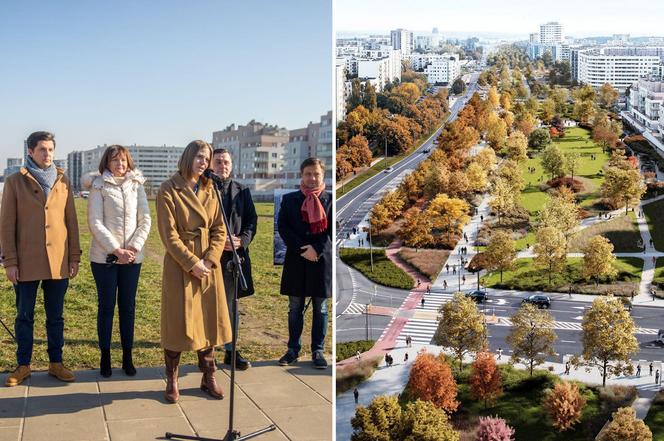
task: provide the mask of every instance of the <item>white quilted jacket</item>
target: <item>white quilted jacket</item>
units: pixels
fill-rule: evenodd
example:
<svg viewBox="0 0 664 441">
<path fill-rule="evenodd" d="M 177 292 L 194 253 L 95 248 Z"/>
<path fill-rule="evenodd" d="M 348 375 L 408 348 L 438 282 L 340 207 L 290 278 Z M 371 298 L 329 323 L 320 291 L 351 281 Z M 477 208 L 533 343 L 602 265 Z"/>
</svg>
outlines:
<svg viewBox="0 0 664 441">
<path fill-rule="evenodd" d="M 133 247 L 138 250 L 134 263 L 141 263 L 144 257 L 143 247 L 150 231 L 151 220 L 147 198 L 143 185 L 145 179 L 139 170 L 131 170 L 126 173 L 125 181 L 120 185 L 116 184 L 110 172 L 106 171 L 102 175 L 95 173 L 85 175 L 81 180 L 82 186 L 90 191 L 88 202 L 88 223 L 92 238 L 90 250 L 90 261 L 97 263 L 106 263 L 107 255 L 119 248 Z"/>
</svg>

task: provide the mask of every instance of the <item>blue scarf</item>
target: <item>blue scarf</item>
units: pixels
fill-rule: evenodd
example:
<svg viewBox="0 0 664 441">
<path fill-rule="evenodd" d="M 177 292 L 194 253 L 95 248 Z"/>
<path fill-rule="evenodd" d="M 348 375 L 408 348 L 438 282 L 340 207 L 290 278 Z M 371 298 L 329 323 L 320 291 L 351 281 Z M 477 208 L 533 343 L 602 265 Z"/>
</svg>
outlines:
<svg viewBox="0 0 664 441">
<path fill-rule="evenodd" d="M 35 178 L 42 188 L 44 192 L 47 200 L 52 188 L 57 178 L 57 170 L 54 164 L 52 164 L 45 169 L 40 168 L 29 155 L 27 158 L 26 168 L 31 175 Z"/>
</svg>

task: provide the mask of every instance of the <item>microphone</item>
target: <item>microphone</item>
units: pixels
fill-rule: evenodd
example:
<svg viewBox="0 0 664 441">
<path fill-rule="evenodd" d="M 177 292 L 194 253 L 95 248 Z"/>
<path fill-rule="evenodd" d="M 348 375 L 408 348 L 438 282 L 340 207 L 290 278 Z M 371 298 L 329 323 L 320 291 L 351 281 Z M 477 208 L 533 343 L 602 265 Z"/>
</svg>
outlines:
<svg viewBox="0 0 664 441">
<path fill-rule="evenodd" d="M 206 178 L 211 179 L 215 182 L 217 183 L 221 183 L 222 181 L 222 179 L 214 173 L 212 169 L 209 168 L 205 170 L 203 174 Z"/>
</svg>

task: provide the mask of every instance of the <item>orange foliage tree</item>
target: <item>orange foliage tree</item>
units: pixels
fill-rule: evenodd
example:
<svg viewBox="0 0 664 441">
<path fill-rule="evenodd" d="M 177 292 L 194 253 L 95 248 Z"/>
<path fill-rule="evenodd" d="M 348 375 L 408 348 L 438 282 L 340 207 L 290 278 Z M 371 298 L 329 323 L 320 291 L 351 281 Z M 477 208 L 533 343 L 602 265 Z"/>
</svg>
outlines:
<svg viewBox="0 0 664 441">
<path fill-rule="evenodd" d="M 470 386 L 471 398 L 478 400 L 483 400 L 486 409 L 489 402 L 500 396 L 502 392 L 500 371 L 499 371 L 493 354 L 483 351 L 478 353 L 472 367 L 472 372 L 470 378 Z"/>
<path fill-rule="evenodd" d="M 569 429 L 576 423 L 580 421 L 583 408 L 587 400 L 580 394 L 577 384 L 564 381 L 556 384 L 553 389 L 548 392 L 544 400 L 543 405 L 552 422 L 553 426 L 561 431 L 565 431 Z"/>
<path fill-rule="evenodd" d="M 431 402 L 436 406 L 450 413 L 456 411 L 460 403 L 456 400 L 457 390 L 457 386 L 449 366 L 444 360 L 434 357 L 432 354 L 424 353 L 418 355 L 411 369 L 408 387 L 411 393 L 417 398 Z"/>
</svg>

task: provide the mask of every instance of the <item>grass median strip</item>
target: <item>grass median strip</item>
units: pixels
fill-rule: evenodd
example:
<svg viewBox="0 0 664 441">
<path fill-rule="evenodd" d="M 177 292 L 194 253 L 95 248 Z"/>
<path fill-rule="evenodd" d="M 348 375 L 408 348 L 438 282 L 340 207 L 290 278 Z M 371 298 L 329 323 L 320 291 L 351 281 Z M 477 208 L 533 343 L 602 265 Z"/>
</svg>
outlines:
<svg viewBox="0 0 664 441">
<path fill-rule="evenodd" d="M 373 270 L 372 272 L 370 250 L 362 248 L 339 248 L 339 256 L 343 262 L 360 272 L 370 280 L 378 284 L 385 286 L 404 289 L 410 289 L 414 287 L 414 282 L 410 275 L 402 269 L 394 264 L 386 255 L 385 250 L 377 249 L 373 249 Z"/>
</svg>

